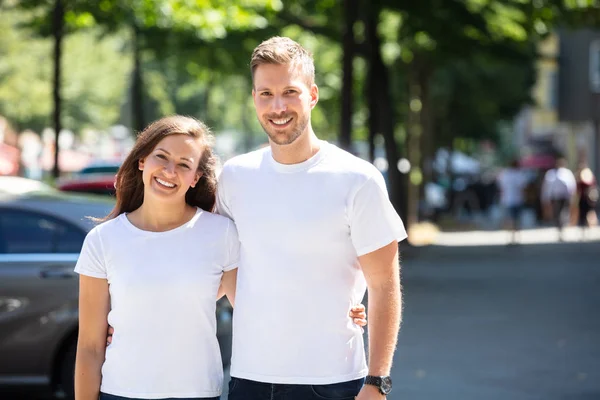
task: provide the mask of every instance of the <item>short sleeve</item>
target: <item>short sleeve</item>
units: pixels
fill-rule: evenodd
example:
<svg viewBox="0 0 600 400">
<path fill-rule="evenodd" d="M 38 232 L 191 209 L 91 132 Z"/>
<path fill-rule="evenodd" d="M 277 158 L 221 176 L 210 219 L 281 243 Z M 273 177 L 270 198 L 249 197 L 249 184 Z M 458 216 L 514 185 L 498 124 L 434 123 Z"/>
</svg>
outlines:
<svg viewBox="0 0 600 400">
<path fill-rule="evenodd" d="M 228 205 L 228 201 L 226 188 L 225 188 L 227 177 L 226 167 L 225 166 L 220 175 L 218 182 L 216 197 L 216 209 L 217 213 L 226 217 L 233 220 L 232 214 Z"/>
<path fill-rule="evenodd" d="M 372 252 L 385 246 L 394 240 L 399 242 L 408 237 L 403 223 L 390 201 L 382 174 L 375 174 L 365 182 L 357 192 L 353 200 L 349 218 L 351 239 L 358 257 Z"/>
<path fill-rule="evenodd" d="M 101 239 L 97 228 L 93 228 L 87 235 L 84 241 L 81 252 L 75 267 L 74 271 L 79 274 L 97 278 L 107 278 L 106 266 L 104 260 Z"/>
<path fill-rule="evenodd" d="M 238 266 L 240 253 L 240 244 L 236 227 L 234 223 L 230 219 L 228 222 L 228 227 L 226 237 L 226 250 L 227 258 L 223 264 L 223 271 L 229 271 L 236 268 Z"/>
</svg>

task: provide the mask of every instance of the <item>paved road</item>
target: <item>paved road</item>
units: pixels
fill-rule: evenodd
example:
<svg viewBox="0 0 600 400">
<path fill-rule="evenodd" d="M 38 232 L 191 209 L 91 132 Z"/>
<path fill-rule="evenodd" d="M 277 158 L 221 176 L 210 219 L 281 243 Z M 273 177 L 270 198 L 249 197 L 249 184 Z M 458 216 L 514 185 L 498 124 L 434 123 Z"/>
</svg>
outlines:
<svg viewBox="0 0 600 400">
<path fill-rule="evenodd" d="M 494 246 L 438 246 L 422 248 L 404 261 L 403 276 L 405 303 L 404 319 L 393 374 L 395 390 L 389 399 L 431 400 L 435 399 L 454 400 L 507 400 L 595 400 L 600 399 L 600 242 L 579 242 L 535 244 L 508 247 L 496 241 Z M 533 232 L 527 234 L 539 237 L 543 243 L 552 232 Z M 461 243 L 460 237 L 454 235 L 452 244 Z"/>
<path fill-rule="evenodd" d="M 504 245 L 506 235 L 495 233 L 444 234 L 438 240 L 441 245 L 418 249 L 408 254 L 403 262 L 403 278 L 405 307 L 403 324 L 393 372 L 394 390 L 389 400 L 600 400 L 600 241 L 577 242 L 576 232 L 564 243 L 555 243 L 555 231 L 534 230 L 524 233 L 526 245 L 510 247 Z"/>
</svg>

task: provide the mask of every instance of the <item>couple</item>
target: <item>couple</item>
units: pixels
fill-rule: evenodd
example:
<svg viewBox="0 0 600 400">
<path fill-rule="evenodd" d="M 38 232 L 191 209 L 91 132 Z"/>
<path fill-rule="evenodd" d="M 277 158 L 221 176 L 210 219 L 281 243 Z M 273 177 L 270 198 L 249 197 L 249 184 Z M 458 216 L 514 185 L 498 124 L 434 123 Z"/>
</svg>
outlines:
<svg viewBox="0 0 600 400">
<path fill-rule="evenodd" d="M 382 175 L 371 165 L 315 137 L 309 117 L 318 100 L 312 56 L 302 47 L 288 38 L 274 37 L 260 44 L 252 54 L 253 99 L 259 120 L 269 138 L 270 147 L 234 158 L 225 164 L 217 186 L 208 130 L 202 123 L 186 117 L 169 117 L 151 124 L 140 136 L 117 177 L 117 203 L 112 213 L 87 235 L 76 269 L 80 274 L 80 326 L 76 368 L 76 400 L 101 399 L 202 399 L 219 398 L 223 376 L 216 334 L 215 299 L 225 294 L 235 306 L 229 400 L 296 399 L 383 399 L 391 389 L 390 370 L 400 322 L 401 300 L 397 242 L 406 238 L 405 228 L 389 201 Z M 369 287 L 369 362 L 366 366 L 361 328 L 347 314 Z M 115 328 L 111 346 L 105 347 L 107 324 Z"/>
</svg>

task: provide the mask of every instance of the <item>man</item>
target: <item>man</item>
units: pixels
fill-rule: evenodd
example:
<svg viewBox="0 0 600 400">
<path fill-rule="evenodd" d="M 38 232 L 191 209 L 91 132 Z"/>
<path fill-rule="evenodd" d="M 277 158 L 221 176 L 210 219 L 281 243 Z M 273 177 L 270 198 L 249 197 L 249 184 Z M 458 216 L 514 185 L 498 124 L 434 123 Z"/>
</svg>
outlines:
<svg viewBox="0 0 600 400">
<path fill-rule="evenodd" d="M 569 212 L 571 203 L 577 187 L 576 180 L 572 172 L 567 167 L 567 162 L 563 157 L 556 160 L 556 168 L 548 170 L 545 175 L 541 190 L 541 196 L 543 204 L 545 204 L 545 208 L 551 210 L 552 217 L 559 233 L 559 240 L 563 241 L 563 230 L 565 215 Z"/>
<path fill-rule="evenodd" d="M 258 119 L 268 136 L 270 146 L 232 159 L 225 164 L 219 180 L 217 210 L 235 221 L 239 233 L 241 248 L 234 317 L 233 351 L 229 400 L 296 399 L 384 399 L 391 389 L 390 371 L 401 318 L 401 300 L 398 255 L 398 243 L 407 236 L 402 222 L 389 201 L 382 174 L 370 164 L 316 137 L 311 125 L 311 113 L 320 95 L 314 80 L 314 63 L 311 55 L 297 43 L 288 38 L 274 37 L 260 44 L 253 52 L 251 63 L 254 103 Z M 367 369 L 361 330 L 346 315 L 353 304 L 360 303 L 367 286 L 369 290 L 369 361 Z M 312 310 L 306 319 L 296 317 L 306 309 Z"/>
<path fill-rule="evenodd" d="M 509 215 L 511 222 L 511 239 L 510 244 L 517 244 L 516 234 L 520 227 L 521 214 L 525 204 L 524 190 L 528 183 L 526 175 L 519 168 L 519 164 L 517 160 L 513 160 L 510 164 L 508 168 L 504 169 L 499 175 L 497 180 L 500 191 L 500 204 L 504 211 Z"/>
</svg>

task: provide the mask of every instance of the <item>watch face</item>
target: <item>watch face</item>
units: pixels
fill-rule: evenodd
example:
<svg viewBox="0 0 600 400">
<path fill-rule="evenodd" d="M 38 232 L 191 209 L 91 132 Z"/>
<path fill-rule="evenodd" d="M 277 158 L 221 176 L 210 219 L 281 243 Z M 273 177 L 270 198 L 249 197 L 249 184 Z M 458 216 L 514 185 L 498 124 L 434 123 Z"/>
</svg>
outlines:
<svg viewBox="0 0 600 400">
<path fill-rule="evenodd" d="M 392 382 L 390 377 L 383 377 L 381 381 L 381 385 L 380 387 L 382 392 L 387 395 L 388 394 L 391 392 L 392 388 Z"/>
</svg>

